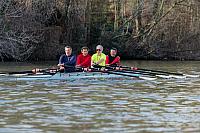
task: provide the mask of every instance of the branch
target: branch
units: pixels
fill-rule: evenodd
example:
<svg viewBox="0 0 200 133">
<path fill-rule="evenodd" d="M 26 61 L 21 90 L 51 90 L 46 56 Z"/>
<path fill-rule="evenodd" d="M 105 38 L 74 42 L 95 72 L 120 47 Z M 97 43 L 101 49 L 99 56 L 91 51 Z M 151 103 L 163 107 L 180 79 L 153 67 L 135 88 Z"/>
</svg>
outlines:
<svg viewBox="0 0 200 133">
<path fill-rule="evenodd" d="M 132 37 L 135 38 L 141 37 L 146 34 L 150 31 L 164 18 L 166 17 L 164 16 L 167 16 L 171 11 L 173 9 L 178 5 L 183 2 L 187 0 L 181 0 L 176 2 L 167 10 L 168 11 L 159 18 L 148 25 L 152 25 L 142 33 L 138 34 L 140 35 L 134 36 Z"/>
</svg>

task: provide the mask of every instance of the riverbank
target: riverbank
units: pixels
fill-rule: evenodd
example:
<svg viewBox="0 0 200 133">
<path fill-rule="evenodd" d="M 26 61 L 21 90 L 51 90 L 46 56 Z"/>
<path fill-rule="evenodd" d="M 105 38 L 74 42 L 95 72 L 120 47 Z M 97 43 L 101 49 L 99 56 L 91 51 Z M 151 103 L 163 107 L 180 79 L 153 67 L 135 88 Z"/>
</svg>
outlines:
<svg viewBox="0 0 200 133">
<path fill-rule="evenodd" d="M 200 71 L 199 65 L 200 67 L 200 61 L 168 61 L 150 60 L 122 60 L 121 63 L 124 66 L 130 66 L 144 68 L 150 68 L 156 70 L 158 69 L 163 70 L 176 71 L 181 71 L 182 68 L 188 69 L 192 68 Z M 58 61 L 36 61 L 34 62 L 0 62 L 0 70 L 3 71 L 18 71 L 31 70 L 35 68 L 46 68 L 57 67 L 57 65 Z M 187 71 L 186 72 L 187 74 Z"/>
</svg>

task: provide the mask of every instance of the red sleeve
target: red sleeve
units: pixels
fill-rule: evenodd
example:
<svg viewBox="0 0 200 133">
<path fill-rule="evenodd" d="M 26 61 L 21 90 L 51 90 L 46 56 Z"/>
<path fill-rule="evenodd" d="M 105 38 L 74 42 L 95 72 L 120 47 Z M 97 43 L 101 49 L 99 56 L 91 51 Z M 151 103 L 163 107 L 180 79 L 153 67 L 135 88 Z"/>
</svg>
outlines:
<svg viewBox="0 0 200 133">
<path fill-rule="evenodd" d="M 81 55 L 78 55 L 76 65 L 80 65 L 81 63 Z"/>
<path fill-rule="evenodd" d="M 109 56 L 107 54 L 106 59 L 106 64 L 109 64 Z"/>
<path fill-rule="evenodd" d="M 118 56 L 113 60 L 114 61 L 109 64 L 113 65 L 111 64 L 116 64 L 120 65 L 120 57 Z"/>
<path fill-rule="evenodd" d="M 82 67 L 87 67 L 91 66 L 91 56 L 89 54 L 88 57 L 84 60 L 85 61 L 78 65 L 84 66 Z"/>
</svg>

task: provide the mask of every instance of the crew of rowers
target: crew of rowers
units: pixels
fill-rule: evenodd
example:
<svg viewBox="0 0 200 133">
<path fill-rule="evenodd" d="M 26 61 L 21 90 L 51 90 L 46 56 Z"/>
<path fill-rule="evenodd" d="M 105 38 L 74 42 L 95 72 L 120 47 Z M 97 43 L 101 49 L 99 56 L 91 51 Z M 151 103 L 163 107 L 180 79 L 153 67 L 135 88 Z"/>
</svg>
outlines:
<svg viewBox="0 0 200 133">
<path fill-rule="evenodd" d="M 76 57 L 76 55 L 72 54 L 72 47 L 68 46 L 65 47 L 65 54 L 61 55 L 58 66 L 60 67 L 60 70 L 62 70 L 66 72 L 72 72 L 76 70 L 74 69 L 78 67 L 85 68 L 92 68 L 110 66 L 119 66 L 120 64 L 120 58 L 117 54 L 117 49 L 115 48 L 111 48 L 110 51 L 109 55 L 105 55 L 103 52 L 103 46 L 101 45 L 97 45 L 96 48 L 96 53 L 91 56 L 88 54 L 89 50 L 89 48 L 87 47 L 82 47 L 81 50 L 81 54 Z"/>
</svg>

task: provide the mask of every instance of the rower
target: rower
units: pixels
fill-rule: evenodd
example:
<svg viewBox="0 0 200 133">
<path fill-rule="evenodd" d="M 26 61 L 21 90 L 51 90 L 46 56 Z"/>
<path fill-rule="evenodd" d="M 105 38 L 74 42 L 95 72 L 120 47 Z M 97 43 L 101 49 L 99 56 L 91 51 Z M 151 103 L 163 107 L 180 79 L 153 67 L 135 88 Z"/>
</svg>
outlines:
<svg viewBox="0 0 200 133">
<path fill-rule="evenodd" d="M 110 50 L 110 54 L 106 56 L 106 66 L 110 66 L 115 67 L 120 66 L 120 58 L 117 54 L 117 49 L 115 48 L 111 48 Z"/>
<path fill-rule="evenodd" d="M 65 54 L 61 55 L 60 57 L 58 66 L 59 66 L 61 71 L 64 70 L 66 72 L 74 72 L 75 70 L 76 60 L 76 56 L 72 54 L 72 50 L 71 46 L 66 46 L 65 49 Z"/>
<path fill-rule="evenodd" d="M 97 45 L 96 48 L 96 53 L 92 55 L 91 61 L 91 65 L 92 67 L 96 67 L 101 66 L 99 67 L 105 66 L 106 58 L 106 56 L 103 52 L 102 54 L 103 50 L 103 46 L 101 45 Z"/>
<path fill-rule="evenodd" d="M 89 49 L 88 47 L 82 47 L 81 50 L 81 54 L 79 54 L 77 58 L 76 67 L 78 67 L 87 68 L 91 66 L 91 57 L 88 53 Z"/>
</svg>

